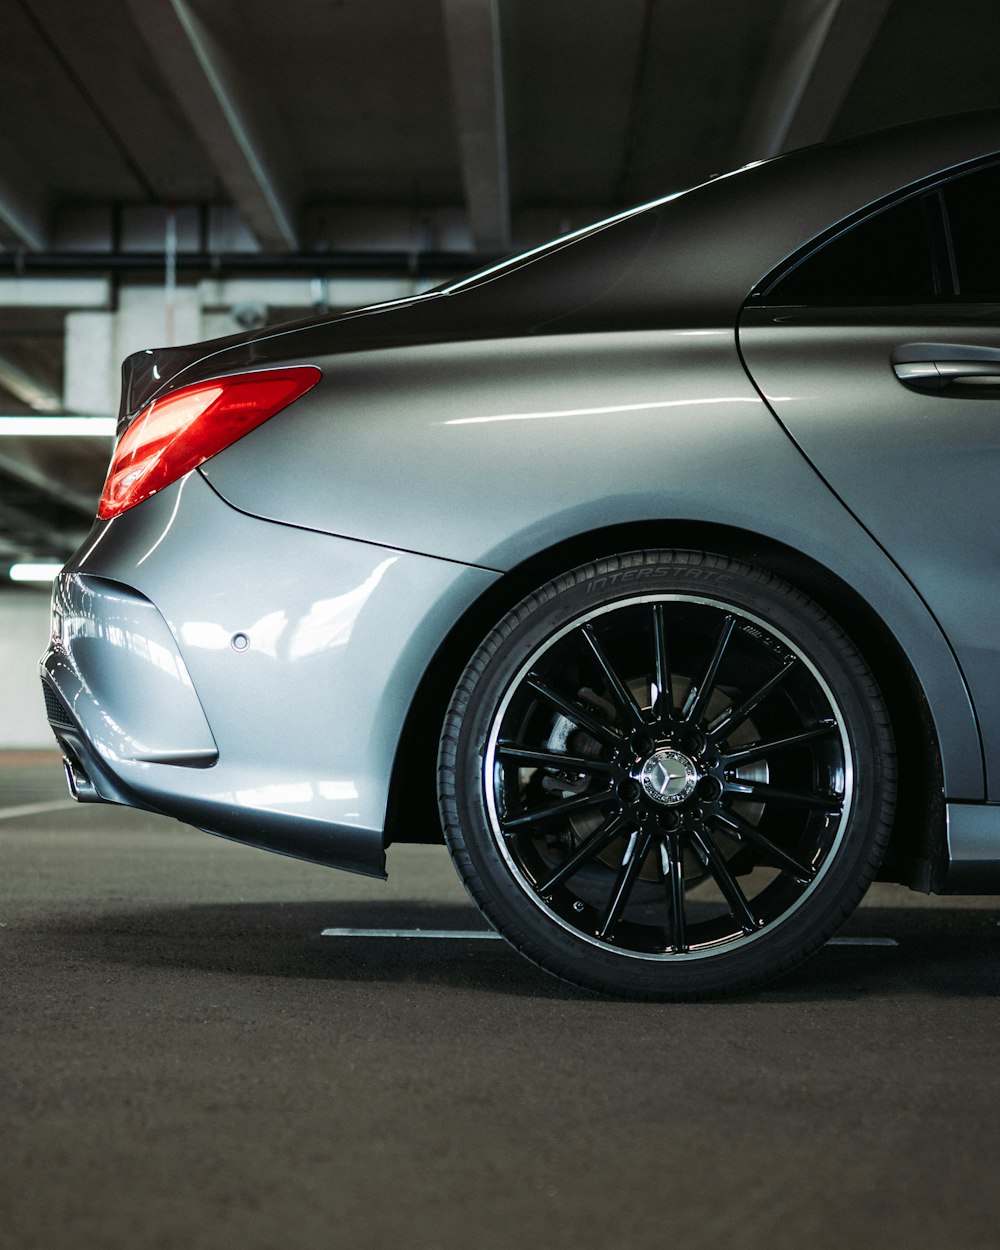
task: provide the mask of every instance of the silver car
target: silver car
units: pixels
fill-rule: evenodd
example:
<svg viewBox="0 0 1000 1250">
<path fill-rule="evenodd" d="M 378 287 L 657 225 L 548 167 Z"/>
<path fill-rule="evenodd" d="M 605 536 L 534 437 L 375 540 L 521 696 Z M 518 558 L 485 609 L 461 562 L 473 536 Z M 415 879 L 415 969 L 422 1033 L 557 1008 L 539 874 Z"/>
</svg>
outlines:
<svg viewBox="0 0 1000 1250">
<path fill-rule="evenodd" d="M 53 638 L 40 666 L 47 709 L 77 799 L 133 805 L 286 854 L 379 877 L 391 842 L 446 840 L 464 884 L 491 924 L 528 958 L 563 979 L 607 993 L 674 999 L 752 986 L 792 966 L 832 936 L 876 875 L 925 892 L 1000 892 L 1000 607 L 997 446 L 1000 417 L 1000 114 L 976 114 L 791 153 L 618 216 L 417 298 L 186 347 L 142 352 L 126 360 L 118 440 L 94 529 L 54 586 Z"/>
</svg>

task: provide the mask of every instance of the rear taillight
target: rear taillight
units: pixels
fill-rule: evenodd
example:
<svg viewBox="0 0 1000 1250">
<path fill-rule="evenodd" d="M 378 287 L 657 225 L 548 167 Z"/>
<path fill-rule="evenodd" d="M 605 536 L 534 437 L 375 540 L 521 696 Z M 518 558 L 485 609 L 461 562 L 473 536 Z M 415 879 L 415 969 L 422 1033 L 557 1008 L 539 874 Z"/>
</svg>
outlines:
<svg viewBox="0 0 1000 1250">
<path fill-rule="evenodd" d="M 99 519 L 109 519 L 148 498 L 244 436 L 315 386 L 323 375 L 315 366 L 298 366 L 222 377 L 186 386 L 148 404 L 128 427 L 116 446 L 98 509 Z"/>
</svg>

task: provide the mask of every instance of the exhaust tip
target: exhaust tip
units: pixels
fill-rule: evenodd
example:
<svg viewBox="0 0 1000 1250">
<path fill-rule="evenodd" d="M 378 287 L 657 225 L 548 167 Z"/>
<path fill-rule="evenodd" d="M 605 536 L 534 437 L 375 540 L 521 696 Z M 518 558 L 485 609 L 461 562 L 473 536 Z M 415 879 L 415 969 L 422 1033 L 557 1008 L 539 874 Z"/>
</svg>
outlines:
<svg viewBox="0 0 1000 1250">
<path fill-rule="evenodd" d="M 64 755 L 63 765 L 67 786 L 71 797 L 76 801 L 82 803 L 98 803 L 103 802 L 92 782 L 78 762 Z"/>
</svg>

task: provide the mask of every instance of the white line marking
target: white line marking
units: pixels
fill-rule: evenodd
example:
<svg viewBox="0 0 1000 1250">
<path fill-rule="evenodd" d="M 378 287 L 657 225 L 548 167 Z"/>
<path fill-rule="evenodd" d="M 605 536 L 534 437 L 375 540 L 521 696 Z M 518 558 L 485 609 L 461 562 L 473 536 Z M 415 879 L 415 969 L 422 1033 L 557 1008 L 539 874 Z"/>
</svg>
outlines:
<svg viewBox="0 0 1000 1250">
<path fill-rule="evenodd" d="M 477 940 L 488 939 L 500 939 L 501 935 L 495 931 L 475 930 L 437 930 L 409 929 L 347 928 L 327 928 L 322 931 L 321 936 L 328 937 L 404 938 L 431 938 Z"/>
<path fill-rule="evenodd" d="M 66 800 L 51 801 L 4 808 L 0 808 L 0 820 L 12 819 L 77 807 L 75 800 L 65 799 Z"/>
<path fill-rule="evenodd" d="M 388 929 L 374 928 L 327 928 L 320 933 L 323 937 L 350 937 L 404 939 L 418 938 L 480 940 L 500 939 L 501 935 L 495 931 L 472 930 Z M 829 940 L 828 945 L 877 947 L 898 947 L 898 941 L 891 938 L 869 937 L 835 937 Z"/>
</svg>

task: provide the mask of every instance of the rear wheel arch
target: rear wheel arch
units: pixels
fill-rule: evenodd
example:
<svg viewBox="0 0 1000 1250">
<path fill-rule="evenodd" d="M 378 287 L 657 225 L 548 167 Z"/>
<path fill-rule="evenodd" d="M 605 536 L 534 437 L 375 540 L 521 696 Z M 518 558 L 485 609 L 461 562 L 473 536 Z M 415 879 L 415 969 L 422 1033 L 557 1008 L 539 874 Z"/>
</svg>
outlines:
<svg viewBox="0 0 1000 1250">
<path fill-rule="evenodd" d="M 445 638 L 425 672 L 407 714 L 393 765 L 386 822 L 386 842 L 443 842 L 434 783 L 437 745 L 451 696 L 468 659 L 501 618 L 523 598 L 545 582 L 587 562 L 633 550 L 653 548 L 707 552 L 742 561 L 777 576 L 812 599 L 832 617 L 855 642 L 875 676 L 887 705 L 896 741 L 899 790 L 892 836 L 880 876 L 928 891 L 933 872 L 946 851 L 939 743 L 927 701 L 911 662 L 879 615 L 852 587 L 820 563 L 783 544 L 751 532 L 718 525 L 681 521 L 666 521 L 619 526 L 578 536 L 536 554 L 505 574 L 470 607 Z"/>
</svg>

